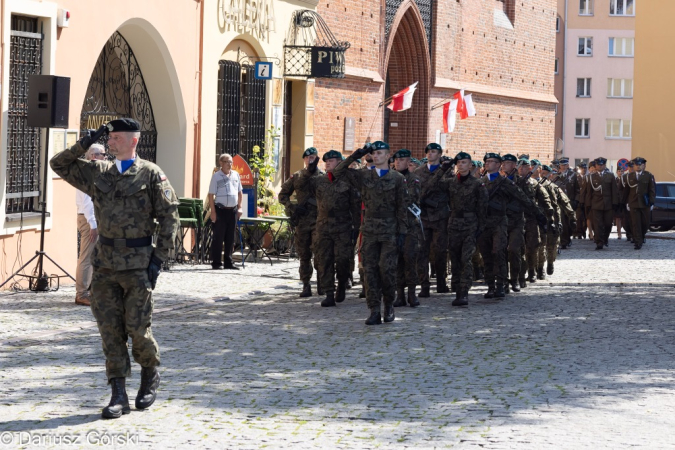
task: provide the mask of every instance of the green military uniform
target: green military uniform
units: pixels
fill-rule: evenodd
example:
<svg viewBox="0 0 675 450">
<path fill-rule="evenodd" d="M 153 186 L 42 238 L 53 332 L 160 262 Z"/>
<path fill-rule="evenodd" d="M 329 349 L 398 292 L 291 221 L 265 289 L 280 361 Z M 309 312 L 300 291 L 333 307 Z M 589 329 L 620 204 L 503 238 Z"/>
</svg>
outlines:
<svg viewBox="0 0 675 450">
<path fill-rule="evenodd" d="M 613 174 L 606 168 L 601 173 L 597 172 L 590 175 L 588 180 L 587 191 L 586 204 L 590 205 L 593 216 L 594 238 L 596 245 L 596 249 L 600 250 L 607 245 L 612 228 L 614 211 L 617 207 L 619 202 L 618 191 Z M 605 158 L 598 158 L 595 162 L 601 165 L 607 162 Z"/>
<path fill-rule="evenodd" d="M 286 214 L 290 217 L 295 228 L 294 242 L 299 261 L 299 275 L 304 287 L 302 296 L 311 296 L 309 285 L 313 272 L 312 265 L 312 238 L 316 226 L 317 210 L 317 203 L 310 185 L 311 178 L 323 176 L 323 172 L 319 170 L 310 173 L 305 167 L 292 175 L 287 181 L 282 184 L 278 197 L 279 201 L 286 209 Z M 303 153 L 303 157 L 317 154 L 316 148 L 310 147 Z M 297 202 L 293 203 L 290 197 L 295 193 Z M 313 267 L 317 267 L 316 260 Z"/>
<path fill-rule="evenodd" d="M 507 226 L 507 242 L 506 255 L 508 283 L 505 284 L 506 292 L 509 293 L 509 283 L 511 287 L 516 293 L 520 290 L 518 283 L 521 265 L 521 253 L 524 245 L 525 233 L 525 218 L 523 205 L 517 199 L 512 199 L 506 204 Z M 514 168 L 513 173 L 506 176 L 507 178 L 515 183 L 517 188 L 522 191 L 517 182 L 518 178 L 517 169 Z M 508 161 L 517 162 L 517 158 L 513 155 L 507 154 L 503 156 L 503 161 Z"/>
<path fill-rule="evenodd" d="M 550 192 L 554 195 L 559 212 L 559 218 L 558 227 L 549 227 L 547 238 L 546 258 L 547 266 L 547 274 L 552 275 L 554 271 L 554 263 L 557 257 L 558 250 L 563 228 L 559 226 L 566 219 L 570 225 L 576 228 L 576 222 L 575 213 L 570 201 L 563 189 L 556 183 L 555 174 L 552 174 L 554 181 L 547 180 L 547 187 L 550 187 Z M 538 271 L 543 275 L 543 265 L 544 261 L 539 261 Z"/>
<path fill-rule="evenodd" d="M 650 208 L 655 202 L 656 193 L 654 176 L 645 170 L 641 171 L 636 166 L 636 171 L 629 174 L 626 181 L 630 189 L 628 196 L 628 205 L 632 220 L 632 233 L 635 244 L 635 249 L 640 249 L 643 245 L 646 234 L 648 230 Z M 632 161 L 637 165 L 646 164 L 646 160 L 639 157 Z"/>
<path fill-rule="evenodd" d="M 179 221 L 177 212 L 178 200 L 167 178 L 157 165 L 137 157 L 129 168 L 121 174 L 113 161 L 87 161 L 79 158 L 87 151 L 79 142 L 72 147 L 55 155 L 50 162 L 52 169 L 66 181 L 92 198 L 100 237 L 94 251 L 92 263 L 94 267 L 91 307 L 102 338 L 108 379 L 129 377 L 131 373 L 127 344 L 128 335 L 132 337 L 132 353 L 135 361 L 145 368 L 160 366 L 159 349 L 151 330 L 153 303 L 151 282 L 147 274 L 152 256 L 166 262 L 173 247 Z M 151 242 L 157 226 L 155 220 L 159 223 L 155 246 Z"/>
<path fill-rule="evenodd" d="M 572 168 L 568 167 L 565 171 L 559 172 L 556 184 L 561 188 L 568 198 L 573 210 L 575 210 L 575 219 L 576 217 L 576 212 L 579 202 L 580 189 L 577 174 Z M 565 249 L 572 244 L 572 235 L 576 233 L 576 227 L 570 227 L 570 221 L 567 215 L 563 215 L 563 229 L 560 238 L 561 247 Z M 560 160 L 560 164 L 569 164 L 569 159 L 565 157 Z"/>
</svg>

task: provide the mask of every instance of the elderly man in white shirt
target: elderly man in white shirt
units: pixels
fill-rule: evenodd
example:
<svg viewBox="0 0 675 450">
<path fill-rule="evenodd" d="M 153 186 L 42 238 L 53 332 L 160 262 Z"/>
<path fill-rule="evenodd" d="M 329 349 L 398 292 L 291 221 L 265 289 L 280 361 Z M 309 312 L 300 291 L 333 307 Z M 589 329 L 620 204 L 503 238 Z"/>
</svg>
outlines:
<svg viewBox="0 0 675 450">
<path fill-rule="evenodd" d="M 77 264 L 76 275 L 76 294 L 75 303 L 79 305 L 90 306 L 90 294 L 89 289 L 92 279 L 93 271 L 93 267 L 91 263 L 91 257 L 98 237 L 97 224 L 94 212 L 94 206 L 90 197 L 81 191 L 76 190 L 77 220 L 77 226 L 80 233 L 80 250 Z M 105 158 L 105 149 L 103 145 L 97 144 L 93 144 L 88 150 L 85 155 L 86 160 L 101 160 Z"/>
<path fill-rule="evenodd" d="M 232 169 L 233 160 L 229 154 L 222 154 L 219 158 L 221 169 L 214 173 L 210 183 L 208 197 L 211 212 L 210 217 L 213 224 L 213 233 L 211 253 L 212 268 L 216 270 L 220 269 L 239 270 L 232 262 L 232 254 L 234 243 L 234 237 L 237 220 L 242 216 L 242 184 L 238 173 Z"/>
</svg>

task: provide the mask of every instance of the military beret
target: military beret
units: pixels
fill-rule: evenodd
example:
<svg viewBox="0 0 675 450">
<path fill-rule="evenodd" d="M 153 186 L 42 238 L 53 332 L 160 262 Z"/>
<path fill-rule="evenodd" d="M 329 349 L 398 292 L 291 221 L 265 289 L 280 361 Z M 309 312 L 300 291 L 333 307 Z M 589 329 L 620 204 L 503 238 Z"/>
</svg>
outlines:
<svg viewBox="0 0 675 450">
<path fill-rule="evenodd" d="M 343 160 L 344 158 L 340 152 L 335 150 L 330 150 L 324 154 L 322 158 L 324 162 L 328 160 L 329 159 L 335 158 Z"/>
<path fill-rule="evenodd" d="M 530 162 L 531 165 L 534 166 L 541 166 L 541 162 L 537 159 L 531 159 Z"/>
<path fill-rule="evenodd" d="M 428 163 L 428 159 L 425 157 L 426 158 L 422 158 L 420 161 L 420 164 L 424 164 Z"/>
<path fill-rule="evenodd" d="M 412 162 L 414 164 L 419 165 L 417 166 L 421 165 L 420 160 L 416 159 L 418 158 L 411 157 L 410 162 Z"/>
<path fill-rule="evenodd" d="M 318 153 L 317 149 L 313 147 L 309 147 L 303 152 L 302 156 L 303 158 L 312 155 L 318 155 Z"/>
<path fill-rule="evenodd" d="M 501 162 L 502 160 L 502 156 L 497 153 L 495 153 L 489 152 L 485 154 L 483 161 L 486 162 L 488 158 L 489 159 L 496 159 L 500 161 Z"/>
<path fill-rule="evenodd" d="M 393 164 L 395 162 L 395 158 L 393 156 L 389 158 L 388 161 L 389 164 Z"/>
<path fill-rule="evenodd" d="M 641 164 L 645 164 L 647 162 L 646 159 L 645 159 L 641 157 L 637 157 L 633 159 L 634 164 L 641 165 Z"/>
<path fill-rule="evenodd" d="M 444 151 L 443 150 L 441 146 L 439 144 L 435 143 L 430 143 L 426 146 L 425 150 L 425 154 L 430 150 L 437 150 L 440 152 Z"/>
<path fill-rule="evenodd" d="M 476 160 L 474 161 L 472 161 L 472 163 L 475 167 L 480 168 L 482 168 L 484 165 L 482 161 Z"/>
<path fill-rule="evenodd" d="M 517 157 L 511 154 L 506 154 L 502 156 L 502 160 L 504 161 L 508 161 L 517 162 Z"/>
<path fill-rule="evenodd" d="M 521 158 L 518 162 L 518 166 L 526 165 L 530 165 L 530 160 L 526 158 Z"/>
<path fill-rule="evenodd" d="M 468 159 L 469 160 L 471 160 L 471 155 L 465 152 L 459 152 L 455 157 L 455 159 L 456 161 Z"/>
<path fill-rule="evenodd" d="M 550 165 L 553 166 L 558 166 L 560 164 L 558 160 L 554 160 L 552 161 L 551 161 Z"/>
<path fill-rule="evenodd" d="M 561 157 L 559 161 L 560 164 L 563 165 L 569 164 L 569 158 L 567 157 Z"/>
<path fill-rule="evenodd" d="M 382 141 L 376 141 L 370 144 L 373 151 L 378 150 L 389 150 L 390 148 L 388 144 Z"/>
<path fill-rule="evenodd" d="M 543 165 L 542 164 L 541 169 L 545 171 L 552 172 L 552 168 L 548 165 Z"/>
<path fill-rule="evenodd" d="M 361 159 L 357 159 L 354 161 L 358 164 L 361 164 Z"/>
<path fill-rule="evenodd" d="M 131 118 L 121 118 L 109 122 L 106 126 L 109 132 L 137 132 L 141 131 L 140 124 L 135 120 Z"/>
<path fill-rule="evenodd" d="M 580 163 L 578 167 L 583 168 L 587 168 L 588 166 L 588 164 L 586 163 L 582 163 L 584 162 Z"/>
<path fill-rule="evenodd" d="M 395 159 L 400 158 L 409 158 L 411 157 L 411 153 L 409 150 L 405 149 L 399 149 L 394 155 L 394 157 Z"/>
<path fill-rule="evenodd" d="M 603 157 L 599 157 L 595 159 L 596 163 L 596 164 L 603 165 L 605 165 L 607 161 L 607 159 Z"/>
</svg>

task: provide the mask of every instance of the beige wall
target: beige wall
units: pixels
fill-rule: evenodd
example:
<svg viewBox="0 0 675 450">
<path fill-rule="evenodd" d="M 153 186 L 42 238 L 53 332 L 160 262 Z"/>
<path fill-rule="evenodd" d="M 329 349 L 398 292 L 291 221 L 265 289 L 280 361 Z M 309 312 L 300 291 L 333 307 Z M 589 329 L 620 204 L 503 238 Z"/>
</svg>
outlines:
<svg viewBox="0 0 675 450">
<path fill-rule="evenodd" d="M 579 0 L 568 0 L 568 28 L 573 29 L 603 29 L 626 30 L 633 30 L 635 27 L 635 17 L 641 15 L 645 4 L 661 0 L 636 0 L 635 16 L 610 16 L 610 0 L 593 0 L 594 6 L 592 15 L 587 15 L 583 16 L 579 14 Z"/>
<path fill-rule="evenodd" d="M 641 156 L 648 160 L 647 167 L 655 176 L 658 181 L 675 181 L 675 113 L 673 109 L 675 102 L 675 93 L 672 82 L 675 71 L 675 51 L 672 44 L 675 39 L 675 28 L 672 23 L 672 19 L 675 15 L 675 2 L 671 0 L 651 0 L 641 2 L 636 24 L 634 110 L 632 157 Z"/>
</svg>

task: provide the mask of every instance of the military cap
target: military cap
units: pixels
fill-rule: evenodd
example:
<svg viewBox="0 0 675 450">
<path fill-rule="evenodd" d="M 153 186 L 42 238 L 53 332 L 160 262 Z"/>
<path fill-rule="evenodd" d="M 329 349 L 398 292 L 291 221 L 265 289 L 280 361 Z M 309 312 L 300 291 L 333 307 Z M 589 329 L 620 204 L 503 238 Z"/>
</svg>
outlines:
<svg viewBox="0 0 675 450">
<path fill-rule="evenodd" d="M 519 166 L 526 165 L 530 165 L 530 160 L 526 158 L 520 158 L 517 164 Z"/>
<path fill-rule="evenodd" d="M 596 162 L 594 159 L 593 161 L 589 161 L 591 162 L 587 165 L 590 167 L 594 167 L 596 166 Z"/>
<path fill-rule="evenodd" d="M 537 159 L 531 159 L 530 162 L 531 165 L 534 166 L 541 166 L 541 162 Z"/>
<path fill-rule="evenodd" d="M 459 152 L 455 157 L 455 159 L 456 161 L 468 159 L 469 160 L 471 160 L 471 155 L 465 152 Z"/>
<path fill-rule="evenodd" d="M 395 159 L 400 158 L 409 158 L 411 157 L 411 153 L 409 150 L 405 149 L 399 149 L 394 155 L 394 157 Z"/>
<path fill-rule="evenodd" d="M 545 171 L 552 172 L 552 168 L 548 165 L 543 165 L 542 164 L 541 169 Z"/>
<path fill-rule="evenodd" d="M 599 157 L 595 159 L 596 164 L 602 165 L 605 165 L 607 161 L 607 159 L 603 157 Z"/>
<path fill-rule="evenodd" d="M 634 167 L 635 164 L 634 161 L 630 160 L 632 161 L 628 161 L 626 165 L 629 167 Z"/>
<path fill-rule="evenodd" d="M 587 168 L 588 166 L 588 164 L 583 162 L 581 163 L 580 163 L 578 167 L 583 168 Z"/>
<path fill-rule="evenodd" d="M 373 151 L 378 150 L 389 150 L 390 148 L 388 144 L 382 141 L 376 141 L 370 144 L 371 148 Z"/>
<path fill-rule="evenodd" d="M 421 165 L 420 160 L 416 159 L 418 158 L 411 157 L 410 162 L 411 162 L 416 165 Z"/>
<path fill-rule="evenodd" d="M 329 159 L 335 158 L 343 160 L 344 158 L 340 152 L 335 150 L 330 150 L 324 154 L 322 159 L 324 162 L 328 160 Z"/>
<path fill-rule="evenodd" d="M 140 124 L 135 120 L 131 118 L 121 118 L 109 122 L 106 126 L 109 132 L 137 132 L 141 131 Z"/>
<path fill-rule="evenodd" d="M 318 153 L 317 149 L 313 147 L 309 147 L 303 152 L 302 156 L 303 158 L 312 155 L 318 155 Z"/>
<path fill-rule="evenodd" d="M 489 159 L 496 159 L 500 161 L 501 163 L 502 159 L 501 154 L 489 152 L 485 154 L 483 161 L 486 162 L 488 158 Z"/>
<path fill-rule="evenodd" d="M 561 165 L 565 165 L 569 164 L 569 158 L 567 157 L 564 157 L 560 158 L 559 162 Z"/>
<path fill-rule="evenodd" d="M 428 159 L 426 157 L 421 159 L 420 160 L 420 164 L 424 164 L 428 163 Z"/>
<path fill-rule="evenodd" d="M 502 160 L 504 161 L 508 161 L 517 162 L 517 159 L 515 155 L 510 154 L 506 154 L 502 156 Z"/>
<path fill-rule="evenodd" d="M 550 164 L 552 166 L 558 166 L 560 164 L 559 160 L 552 160 Z"/>
<path fill-rule="evenodd" d="M 645 159 L 641 157 L 637 157 L 633 159 L 634 164 L 641 165 L 646 163 L 647 162 L 646 159 Z"/>
<path fill-rule="evenodd" d="M 430 150 L 437 150 L 440 152 L 444 151 L 443 150 L 441 146 L 439 144 L 435 143 L 430 143 L 426 146 L 425 150 L 425 154 Z"/>
<path fill-rule="evenodd" d="M 395 158 L 392 156 L 388 159 L 388 163 L 391 164 L 393 164 L 395 162 Z"/>
</svg>

